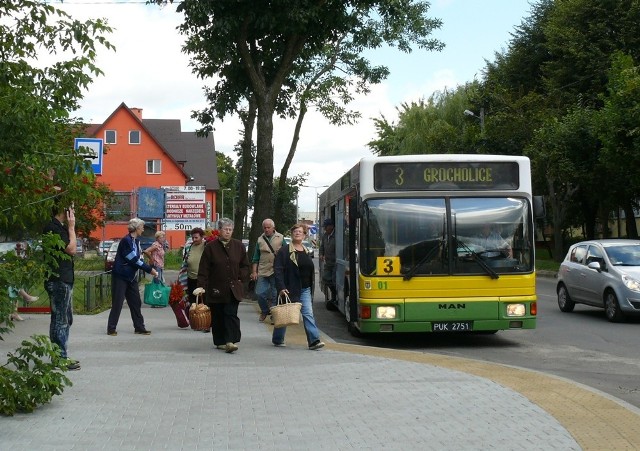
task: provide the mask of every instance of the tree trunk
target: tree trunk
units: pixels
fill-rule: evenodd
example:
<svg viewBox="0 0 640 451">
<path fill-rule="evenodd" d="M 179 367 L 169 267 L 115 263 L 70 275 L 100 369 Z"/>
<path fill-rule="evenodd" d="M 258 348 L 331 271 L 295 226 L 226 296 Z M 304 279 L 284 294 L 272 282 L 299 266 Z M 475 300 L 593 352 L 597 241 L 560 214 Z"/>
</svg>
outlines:
<svg viewBox="0 0 640 451">
<path fill-rule="evenodd" d="M 242 147 L 242 165 L 241 165 L 237 189 L 238 197 L 238 201 L 236 204 L 234 214 L 235 219 L 234 230 L 234 238 L 241 239 L 244 233 L 244 225 L 248 210 L 248 196 L 251 177 L 251 173 L 254 162 L 253 145 L 252 137 L 257 113 L 257 106 L 254 96 L 249 96 L 249 107 L 247 112 L 240 115 L 244 126 Z"/>
<path fill-rule="evenodd" d="M 633 207 L 630 202 L 624 202 L 623 208 L 625 212 L 626 238 L 633 239 L 638 239 L 638 232 Z"/>
<path fill-rule="evenodd" d="M 257 120 L 256 172 L 256 183 L 254 208 L 249 238 L 251 243 L 255 243 L 258 237 L 262 232 L 262 221 L 266 218 L 273 216 L 273 200 L 272 196 L 273 190 L 273 146 L 272 142 L 273 134 L 273 117 L 274 109 L 269 102 L 259 102 Z"/>
</svg>

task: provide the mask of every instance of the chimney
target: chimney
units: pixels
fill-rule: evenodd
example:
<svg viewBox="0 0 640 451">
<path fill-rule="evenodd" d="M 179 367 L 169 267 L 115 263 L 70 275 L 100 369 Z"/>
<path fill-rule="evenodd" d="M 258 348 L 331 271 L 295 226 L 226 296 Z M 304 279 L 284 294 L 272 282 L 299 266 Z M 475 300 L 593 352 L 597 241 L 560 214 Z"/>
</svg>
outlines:
<svg viewBox="0 0 640 451">
<path fill-rule="evenodd" d="M 140 108 L 131 108 L 131 110 L 141 121 L 142 119 L 142 111 L 144 111 Z"/>
</svg>

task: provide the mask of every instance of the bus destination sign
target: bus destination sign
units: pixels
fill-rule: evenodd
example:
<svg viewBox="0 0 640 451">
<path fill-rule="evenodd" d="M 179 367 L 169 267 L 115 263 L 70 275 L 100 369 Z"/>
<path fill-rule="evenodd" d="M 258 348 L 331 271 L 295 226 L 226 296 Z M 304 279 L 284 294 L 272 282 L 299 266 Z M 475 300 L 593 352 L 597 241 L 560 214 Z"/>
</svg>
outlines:
<svg viewBox="0 0 640 451">
<path fill-rule="evenodd" d="M 413 162 L 411 163 L 377 163 L 374 168 L 374 187 L 376 191 L 394 191 L 429 190 L 433 191 L 460 190 L 513 190 L 519 188 L 519 171 L 517 162 Z"/>
</svg>

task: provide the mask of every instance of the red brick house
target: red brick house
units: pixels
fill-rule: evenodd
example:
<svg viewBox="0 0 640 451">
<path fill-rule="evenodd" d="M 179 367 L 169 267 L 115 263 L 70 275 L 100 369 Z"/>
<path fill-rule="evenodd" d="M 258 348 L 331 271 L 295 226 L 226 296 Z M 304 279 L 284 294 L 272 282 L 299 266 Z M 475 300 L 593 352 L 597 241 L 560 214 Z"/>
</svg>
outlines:
<svg viewBox="0 0 640 451">
<path fill-rule="evenodd" d="M 138 216 L 146 221 L 145 236 L 152 237 L 157 230 L 161 230 L 161 216 L 145 217 L 142 213 L 142 196 L 163 186 L 205 186 L 206 213 L 208 222 L 216 219 L 212 216 L 216 209 L 216 193 L 219 189 L 215 148 L 213 136 L 197 137 L 195 132 L 181 132 L 180 119 L 143 119 L 141 108 L 129 108 L 123 103 L 101 124 L 88 125 L 87 137 L 103 139 L 104 153 L 102 161 L 102 173 L 96 176 L 99 181 L 109 186 L 116 195 L 116 202 L 106 206 L 107 219 L 104 225 L 93 232 L 91 237 L 100 240 L 126 236 L 128 219 Z M 185 245 L 185 231 L 167 231 L 167 241 L 172 249 Z"/>
</svg>

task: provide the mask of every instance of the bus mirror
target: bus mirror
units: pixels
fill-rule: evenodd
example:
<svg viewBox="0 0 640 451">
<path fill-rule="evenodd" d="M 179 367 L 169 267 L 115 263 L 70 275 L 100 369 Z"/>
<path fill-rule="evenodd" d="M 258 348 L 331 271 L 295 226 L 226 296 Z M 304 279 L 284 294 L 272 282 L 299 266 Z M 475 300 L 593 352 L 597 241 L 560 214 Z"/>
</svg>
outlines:
<svg viewBox="0 0 640 451">
<path fill-rule="evenodd" d="M 542 218 L 546 217 L 546 212 L 545 205 L 544 196 L 533 196 L 533 207 L 534 217 L 537 218 Z"/>
</svg>

